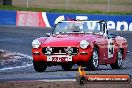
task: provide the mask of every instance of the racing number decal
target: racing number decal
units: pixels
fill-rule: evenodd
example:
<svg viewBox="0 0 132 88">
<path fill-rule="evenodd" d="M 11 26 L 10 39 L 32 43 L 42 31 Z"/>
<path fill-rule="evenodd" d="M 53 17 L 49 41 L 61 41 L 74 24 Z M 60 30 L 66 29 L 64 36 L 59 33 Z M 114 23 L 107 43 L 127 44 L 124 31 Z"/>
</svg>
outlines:
<svg viewBox="0 0 132 88">
<path fill-rule="evenodd" d="M 108 58 L 109 58 L 113 57 L 114 51 L 114 43 L 112 39 L 109 39 L 108 42 Z"/>
</svg>

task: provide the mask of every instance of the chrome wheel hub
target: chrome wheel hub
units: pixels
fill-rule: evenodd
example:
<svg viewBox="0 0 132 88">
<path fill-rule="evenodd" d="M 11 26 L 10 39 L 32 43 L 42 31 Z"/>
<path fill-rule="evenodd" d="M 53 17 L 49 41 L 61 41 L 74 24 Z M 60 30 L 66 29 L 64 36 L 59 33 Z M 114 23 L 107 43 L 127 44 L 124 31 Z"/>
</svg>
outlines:
<svg viewBox="0 0 132 88">
<path fill-rule="evenodd" d="M 99 56 L 98 58 L 98 52 L 97 51 L 93 51 L 93 65 L 96 67 L 98 67 L 98 60 Z"/>
<path fill-rule="evenodd" d="M 123 58 L 122 60 L 123 57 L 121 51 L 119 49 L 118 54 L 118 58 L 117 56 L 118 60 L 118 65 L 121 66 L 122 64 Z"/>
</svg>

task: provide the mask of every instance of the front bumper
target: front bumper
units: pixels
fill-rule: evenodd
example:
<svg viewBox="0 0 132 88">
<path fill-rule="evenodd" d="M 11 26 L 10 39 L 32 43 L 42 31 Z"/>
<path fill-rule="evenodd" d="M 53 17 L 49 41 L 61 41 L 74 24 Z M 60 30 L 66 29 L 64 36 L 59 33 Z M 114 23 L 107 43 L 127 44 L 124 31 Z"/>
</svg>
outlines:
<svg viewBox="0 0 132 88">
<path fill-rule="evenodd" d="M 69 55 L 71 57 L 72 57 L 72 60 L 68 60 L 68 62 L 78 63 L 79 62 L 88 62 L 90 59 L 92 55 L 92 51 L 93 51 L 92 47 L 89 47 L 86 49 L 77 48 L 79 49 L 77 54 L 76 55 L 72 54 L 74 55 Z M 44 54 L 42 50 L 42 47 L 37 48 L 39 49 L 34 49 L 33 47 L 32 51 L 32 55 L 34 60 L 36 61 L 40 61 L 53 62 L 51 59 L 50 61 L 48 57 L 52 57 L 53 55 L 51 55 L 49 56 Z M 54 56 L 58 57 L 57 56 L 69 56 L 67 55 L 65 54 L 59 53 L 61 54 L 54 55 Z"/>
</svg>

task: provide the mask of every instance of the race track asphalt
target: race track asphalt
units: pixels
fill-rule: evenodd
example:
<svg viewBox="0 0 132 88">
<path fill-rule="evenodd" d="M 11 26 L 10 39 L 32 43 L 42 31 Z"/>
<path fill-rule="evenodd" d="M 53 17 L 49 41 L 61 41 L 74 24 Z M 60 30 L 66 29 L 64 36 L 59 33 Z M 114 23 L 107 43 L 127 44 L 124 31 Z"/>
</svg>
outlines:
<svg viewBox="0 0 132 88">
<path fill-rule="evenodd" d="M 51 29 L 47 28 L 41 28 L 23 27 L 18 27 L 12 26 L 8 25 L 10 26 L 0 26 L 0 49 L 8 50 L 8 51 L 21 53 L 27 55 L 31 56 L 31 46 L 32 40 L 36 38 L 45 36 L 45 33 L 53 31 Z M 56 66 L 48 67 L 46 71 L 41 73 L 35 72 L 32 65 L 27 66 L 18 68 L 14 68 L 10 69 L 0 70 L 0 81 L 8 81 L 13 80 L 11 81 L 24 80 L 38 80 L 55 79 L 74 79 L 77 72 L 77 66 L 74 66 L 72 70 L 70 71 L 63 71 L 61 67 L 60 66 Z M 92 73 L 97 74 L 95 73 L 104 74 L 130 74 L 132 77 L 132 52 L 131 54 L 132 48 L 132 32 L 127 32 L 127 31 L 125 32 L 117 32 L 119 35 L 124 37 L 127 39 L 129 46 L 129 48 L 128 48 L 130 52 L 127 56 L 127 58 L 123 63 L 123 68 L 118 70 L 112 70 L 109 65 L 107 66 L 100 66 L 98 70 L 96 71 L 87 71 L 87 73 Z"/>
</svg>

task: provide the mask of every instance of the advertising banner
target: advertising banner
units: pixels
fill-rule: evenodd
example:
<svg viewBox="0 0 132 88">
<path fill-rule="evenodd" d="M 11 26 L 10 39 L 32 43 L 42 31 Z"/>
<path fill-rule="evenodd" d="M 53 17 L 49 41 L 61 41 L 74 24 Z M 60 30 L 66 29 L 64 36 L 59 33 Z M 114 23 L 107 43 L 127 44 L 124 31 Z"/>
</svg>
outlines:
<svg viewBox="0 0 132 88">
<path fill-rule="evenodd" d="M 0 10 L 0 24 L 3 25 L 16 25 L 16 11 L 12 11 L 4 10 Z"/>
<path fill-rule="evenodd" d="M 56 19 L 57 18 L 62 15 L 64 15 L 65 19 L 69 18 L 76 19 L 79 17 L 77 16 L 81 16 L 88 20 L 103 20 L 107 21 L 107 25 L 108 29 L 110 29 L 120 31 L 132 31 L 132 15 L 106 15 L 92 14 L 69 14 L 59 13 L 55 13 L 47 12 L 47 16 L 50 26 L 53 27 L 54 25 L 54 23 Z"/>
</svg>

